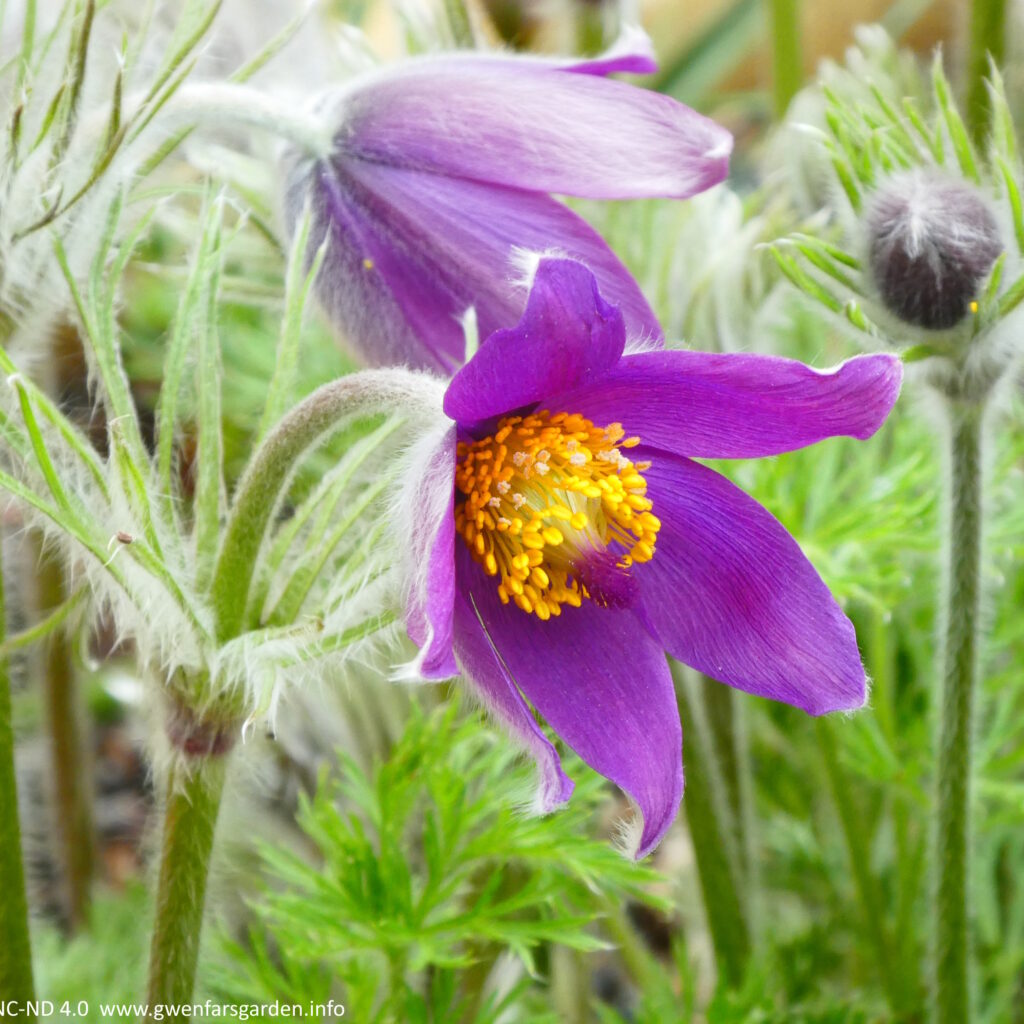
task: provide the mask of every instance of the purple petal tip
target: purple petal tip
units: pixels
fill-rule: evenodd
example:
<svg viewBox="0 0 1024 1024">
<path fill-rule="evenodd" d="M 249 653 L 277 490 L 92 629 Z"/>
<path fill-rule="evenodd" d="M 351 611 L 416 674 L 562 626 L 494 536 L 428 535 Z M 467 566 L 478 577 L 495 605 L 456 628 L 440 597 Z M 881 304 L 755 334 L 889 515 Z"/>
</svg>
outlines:
<svg viewBox="0 0 1024 1024">
<path fill-rule="evenodd" d="M 877 390 L 877 421 L 866 424 L 863 430 L 853 435 L 862 440 L 872 436 L 882 425 L 894 406 L 901 390 L 904 373 L 903 361 L 895 355 L 886 353 L 861 356 L 849 361 L 853 362 L 857 360 L 869 361 L 877 374 L 876 386 Z"/>
<path fill-rule="evenodd" d="M 816 695 L 816 699 L 802 708 L 809 716 L 818 717 L 835 713 L 851 713 L 862 709 L 867 705 L 869 694 L 867 677 L 861 665 L 859 673 L 855 672 L 849 680 L 849 687 L 838 691 L 834 690 L 820 695 Z M 859 682 L 854 678 L 859 675 Z"/>
<path fill-rule="evenodd" d="M 566 805 L 570 799 L 575 789 L 575 784 L 562 770 L 555 773 L 541 769 L 538 774 L 537 786 L 531 809 L 533 813 L 542 815 L 550 813 Z"/>
</svg>

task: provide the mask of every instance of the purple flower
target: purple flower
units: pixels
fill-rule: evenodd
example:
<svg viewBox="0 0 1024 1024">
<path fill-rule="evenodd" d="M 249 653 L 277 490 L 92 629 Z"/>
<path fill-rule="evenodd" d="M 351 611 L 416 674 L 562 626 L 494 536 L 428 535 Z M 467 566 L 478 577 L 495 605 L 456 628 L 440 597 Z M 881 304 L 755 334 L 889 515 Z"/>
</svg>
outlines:
<svg viewBox="0 0 1024 1024">
<path fill-rule="evenodd" d="M 661 338 L 661 330 L 638 286 L 597 233 L 548 192 L 594 198 L 689 197 L 724 179 L 733 140 L 726 130 L 668 97 L 602 77 L 615 71 L 654 71 L 649 51 L 618 48 L 601 58 L 569 64 L 530 58 L 465 55 L 416 59 L 359 80 L 329 102 L 337 126 L 332 154 L 321 160 L 304 159 L 291 169 L 286 204 L 293 225 L 309 202 L 312 213 L 310 256 L 327 238 L 327 249 L 316 291 L 329 316 L 364 361 L 376 365 L 411 365 L 450 374 L 464 362 L 463 313 L 474 307 L 481 338 L 519 318 L 525 293 L 517 287 L 516 253 L 556 252 L 590 265 L 605 295 L 621 308 L 631 335 Z"/>
<path fill-rule="evenodd" d="M 629 794 L 644 815 L 638 857 L 658 844 L 676 815 L 683 788 L 680 717 L 663 651 L 732 686 L 819 714 L 862 707 L 867 687 L 852 625 L 789 534 L 765 509 L 696 458 L 753 458 L 789 451 L 837 434 L 865 438 L 877 431 L 899 394 L 902 363 L 890 355 L 859 356 L 826 373 L 774 356 L 660 350 L 625 353 L 625 315 L 601 297 L 594 274 L 573 260 L 543 260 L 518 327 L 494 332 L 447 386 L 443 409 L 451 421 L 408 484 L 415 503 L 405 624 L 421 653 L 412 670 L 424 678 L 448 678 L 461 671 L 487 708 L 531 751 L 541 769 L 537 808 L 547 811 L 568 799 L 573 788 L 554 749 L 534 720 L 528 701 L 586 762 Z"/>
</svg>

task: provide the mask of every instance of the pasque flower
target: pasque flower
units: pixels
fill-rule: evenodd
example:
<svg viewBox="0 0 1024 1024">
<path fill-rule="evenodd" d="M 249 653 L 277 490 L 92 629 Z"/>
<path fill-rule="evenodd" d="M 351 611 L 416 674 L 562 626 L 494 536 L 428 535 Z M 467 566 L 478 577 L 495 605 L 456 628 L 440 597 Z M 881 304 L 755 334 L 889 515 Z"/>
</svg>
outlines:
<svg viewBox="0 0 1024 1024">
<path fill-rule="evenodd" d="M 357 80 L 323 102 L 323 115 L 332 124 L 333 144 L 327 157 L 297 157 L 289 172 L 286 203 L 289 219 L 295 224 L 308 206 L 311 212 L 310 257 L 326 239 L 327 247 L 317 286 L 318 297 L 333 322 L 364 361 L 375 365 L 408 365 L 451 373 L 463 363 L 465 347 L 461 316 L 473 306 L 481 338 L 517 320 L 523 309 L 515 253 L 555 250 L 589 264 L 607 298 L 618 305 L 632 334 L 661 338 L 661 330 L 640 289 L 597 233 L 548 192 L 591 198 L 688 197 L 721 181 L 727 173 L 732 137 L 720 126 L 668 97 L 603 77 L 614 72 L 655 70 L 642 32 L 635 48 L 621 47 L 595 60 L 562 64 L 537 58 L 460 55 L 414 59 Z"/>
<path fill-rule="evenodd" d="M 867 686 L 852 625 L 789 534 L 765 509 L 696 458 L 748 458 L 789 451 L 837 434 L 865 438 L 877 431 L 898 396 L 902 364 L 890 355 L 859 356 L 825 373 L 777 356 L 654 350 L 627 352 L 625 314 L 602 298 L 594 275 L 577 261 L 541 260 L 519 325 L 494 332 L 449 383 L 443 403 L 449 422 L 415 461 L 415 479 L 407 481 L 410 564 L 405 625 L 421 652 L 411 671 L 427 679 L 463 674 L 489 710 L 530 750 L 540 768 L 537 808 L 547 811 L 568 799 L 572 789 L 555 750 L 534 720 L 528 701 L 585 761 L 630 794 L 644 817 L 636 852 L 641 857 L 658 844 L 677 812 L 683 786 L 680 721 L 664 651 L 730 686 L 802 708 L 813 715 L 863 706 Z"/>
</svg>

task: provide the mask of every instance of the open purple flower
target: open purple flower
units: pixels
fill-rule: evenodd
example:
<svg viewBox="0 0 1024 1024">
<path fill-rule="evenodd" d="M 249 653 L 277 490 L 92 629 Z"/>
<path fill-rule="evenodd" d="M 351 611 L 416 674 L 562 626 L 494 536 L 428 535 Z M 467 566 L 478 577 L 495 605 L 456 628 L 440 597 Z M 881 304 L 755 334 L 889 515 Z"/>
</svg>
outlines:
<svg viewBox="0 0 1024 1024">
<path fill-rule="evenodd" d="M 312 211 L 310 255 L 327 239 L 325 261 L 317 281 L 318 296 L 329 316 L 363 360 L 374 365 L 408 365 L 451 373 L 464 362 L 464 333 L 459 319 L 473 306 L 481 338 L 519 318 L 524 304 L 515 253 L 556 251 L 590 265 L 605 295 L 620 307 L 631 335 L 661 338 L 661 329 L 636 283 L 597 233 L 548 192 L 595 198 L 690 197 L 725 178 L 732 141 L 725 129 L 666 96 L 602 77 L 613 72 L 655 70 L 647 48 L 633 52 L 620 47 L 597 59 L 569 64 L 524 57 L 464 55 L 415 59 L 360 79 L 324 104 L 337 125 L 332 153 L 324 159 L 303 159 L 290 171 L 286 205 L 293 224 L 308 203 Z"/>
<path fill-rule="evenodd" d="M 638 857 L 657 845 L 677 813 L 683 787 L 680 717 L 663 651 L 740 690 L 798 706 L 813 715 L 863 706 L 867 686 L 852 625 L 790 535 L 767 511 L 719 474 L 692 459 L 758 457 L 789 451 L 837 434 L 865 438 L 876 432 L 897 398 L 902 374 L 900 360 L 888 355 L 859 356 L 826 373 L 774 356 L 658 350 L 625 354 L 625 316 L 601 297 L 593 274 L 573 260 L 542 260 L 519 326 L 493 333 L 447 387 L 443 410 L 453 422 L 419 465 L 418 479 L 408 484 L 415 506 L 405 624 L 421 653 L 413 668 L 420 677 L 441 679 L 462 672 L 485 705 L 532 753 L 541 769 L 537 808 L 547 811 L 569 798 L 572 788 L 554 749 L 533 719 L 527 700 L 585 761 L 628 793 L 644 815 Z"/>
</svg>

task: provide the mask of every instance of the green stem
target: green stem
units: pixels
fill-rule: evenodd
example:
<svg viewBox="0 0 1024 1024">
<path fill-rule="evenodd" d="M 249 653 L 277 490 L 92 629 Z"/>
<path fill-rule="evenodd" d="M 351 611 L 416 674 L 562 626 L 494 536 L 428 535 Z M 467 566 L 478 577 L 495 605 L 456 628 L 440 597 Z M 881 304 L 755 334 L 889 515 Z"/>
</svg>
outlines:
<svg viewBox="0 0 1024 1024">
<path fill-rule="evenodd" d="M 896 981 L 889 991 L 901 1001 L 891 1005 L 895 1013 L 903 1013 L 917 1007 L 922 997 L 919 955 L 911 936 L 915 919 L 913 910 L 919 903 L 923 845 L 911 835 L 908 825 L 915 809 L 904 787 L 897 786 L 889 797 L 893 824 L 897 901 L 887 914 L 891 926 L 888 932 L 888 959 L 880 968 Z M 885 739 L 893 749 L 898 749 L 901 742 L 897 713 L 897 696 L 894 635 L 888 615 L 880 607 L 871 613 L 870 624 L 864 631 L 870 638 L 868 646 L 870 672 L 872 679 L 872 705 Z M 855 854 L 853 842 L 848 838 L 851 859 Z M 876 885 L 879 900 L 885 899 Z"/>
<path fill-rule="evenodd" d="M 837 757 L 837 736 L 830 722 L 820 718 L 815 724 L 817 737 L 829 784 L 839 816 L 846 845 L 856 891 L 860 901 L 866 929 L 875 953 L 877 964 L 890 1005 L 895 1013 L 901 1013 L 913 1004 L 913 979 L 903 974 L 885 927 L 887 915 L 882 893 L 871 872 L 868 839 L 864 826 L 865 819 L 853 796 L 853 790 Z"/>
<path fill-rule="evenodd" d="M 753 841 L 752 786 L 748 750 L 736 694 L 732 688 L 707 677 L 702 677 L 701 695 L 715 762 L 719 766 L 729 810 L 733 844 L 737 853 L 743 887 L 748 899 L 755 888 L 755 853 Z"/>
<path fill-rule="evenodd" d="M 24 873 L 22 859 L 15 769 L 10 677 L 7 658 L 0 656 L 0 880 L 0 991 L 4 998 L 23 1003 L 34 1000 L 34 990 Z M 2 571 L 0 566 L 0 641 L 5 633 L 4 601 Z"/>
<path fill-rule="evenodd" d="M 163 837 L 156 903 L 156 913 L 150 956 L 148 998 L 150 1004 L 182 1004 L 190 1002 L 193 995 L 211 852 L 226 771 L 227 755 L 176 760 L 168 777 Z"/>
<path fill-rule="evenodd" d="M 968 875 L 973 696 L 978 681 L 982 534 L 982 407 L 950 401 L 951 453 L 948 498 L 945 603 L 943 625 L 941 710 L 937 762 L 937 801 L 933 924 L 935 943 L 933 987 L 937 1024 L 959 1024 L 970 1019 Z"/>
<path fill-rule="evenodd" d="M 656 958 L 631 922 L 625 906 L 620 902 L 608 902 L 602 925 L 615 945 L 622 962 L 631 978 L 641 991 L 647 991 L 657 985 L 662 969 Z"/>
<path fill-rule="evenodd" d="M 752 942 L 748 910 L 740 890 L 738 858 L 732 842 L 732 830 L 724 785 L 707 745 L 707 723 L 699 721 L 683 670 L 678 664 L 671 664 L 686 746 L 686 788 L 683 802 L 693 845 L 709 928 L 720 974 L 730 988 L 742 982 L 750 955 Z"/>
<path fill-rule="evenodd" d="M 772 46 L 772 81 L 775 116 L 782 119 L 793 97 L 800 89 L 803 79 L 803 56 L 801 40 L 800 11 L 800 0 L 768 0 L 768 13 Z"/>
<path fill-rule="evenodd" d="M 73 930 L 81 928 L 88 920 L 95 865 L 96 842 L 93 824 L 90 759 L 83 727 L 85 717 L 73 670 L 70 646 L 63 631 L 57 630 L 51 634 L 45 647 L 45 688 L 51 762 L 56 799 L 58 832 L 60 837 L 69 922 Z M 39 574 L 40 604 L 45 612 L 62 607 L 66 602 L 64 575 L 61 564 L 54 557 L 40 551 L 41 568 Z"/>
<path fill-rule="evenodd" d="M 416 413 L 437 417 L 441 409 L 441 393 L 426 375 L 396 369 L 359 372 L 321 386 L 280 420 L 254 454 L 238 486 L 216 566 L 211 591 L 219 643 L 236 637 L 243 628 L 249 590 L 264 536 L 282 493 L 300 458 L 348 418 L 385 412 Z"/>
<path fill-rule="evenodd" d="M 460 49 L 473 49 L 477 45 L 471 17 L 465 0 L 444 0 L 444 7 L 449 27 L 456 47 Z"/>
<path fill-rule="evenodd" d="M 551 975 L 550 986 L 552 1007 L 562 1024 L 586 1024 L 590 1019 L 590 995 L 588 989 L 588 972 L 585 966 L 580 952 L 565 946 L 553 945 L 551 951 Z"/>
<path fill-rule="evenodd" d="M 982 142 L 989 128 L 990 107 L 986 81 L 989 71 L 989 58 L 999 66 L 1004 61 L 1006 44 L 1007 0 L 973 0 L 971 5 L 966 72 L 966 120 L 972 135 L 977 142 Z"/>
<path fill-rule="evenodd" d="M 595 2 L 588 0 L 580 0 L 574 6 L 574 15 L 576 22 L 576 53 L 586 56 L 598 54 L 604 49 L 610 12 L 607 4 L 602 0 Z"/>
</svg>

